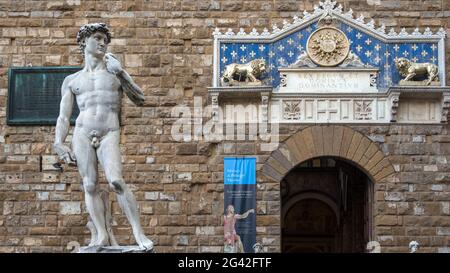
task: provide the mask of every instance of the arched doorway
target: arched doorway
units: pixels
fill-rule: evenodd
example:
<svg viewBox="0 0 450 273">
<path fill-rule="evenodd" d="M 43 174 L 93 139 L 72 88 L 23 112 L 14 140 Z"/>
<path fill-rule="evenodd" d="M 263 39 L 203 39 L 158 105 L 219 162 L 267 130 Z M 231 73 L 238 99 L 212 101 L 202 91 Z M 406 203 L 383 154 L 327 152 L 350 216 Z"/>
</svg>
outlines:
<svg viewBox="0 0 450 273">
<path fill-rule="evenodd" d="M 336 234 L 338 231 L 337 217 L 331 208 L 325 203 L 317 199 L 305 199 L 295 203 L 289 210 L 283 219 L 282 240 L 282 251 L 291 253 L 300 252 L 314 253 L 319 252 L 334 252 L 335 248 Z"/>
<path fill-rule="evenodd" d="M 374 230 L 372 226 L 372 207 L 374 207 L 374 185 L 380 182 L 384 182 L 396 172 L 387 155 L 381 150 L 379 145 L 363 134 L 347 126 L 331 125 L 314 125 L 301 130 L 290 136 L 267 158 L 262 167 L 261 172 L 265 177 L 280 183 L 282 195 L 280 202 L 282 206 L 280 214 L 281 240 L 281 251 L 326 252 L 364 252 L 366 243 L 372 240 L 372 234 Z M 289 217 L 285 223 L 285 216 L 295 218 L 295 210 L 302 212 L 309 208 L 309 213 L 317 208 L 316 215 L 322 214 L 328 225 L 322 228 L 322 233 L 312 234 L 305 233 L 302 229 L 291 232 L 292 228 L 286 230 L 286 225 L 290 225 Z M 289 200 L 285 199 L 285 191 L 290 191 L 291 183 L 287 184 L 293 175 L 294 186 L 324 184 L 316 181 L 328 181 L 323 187 L 345 187 L 346 190 L 335 190 L 334 195 L 323 189 L 306 188 L 296 192 L 296 196 Z M 308 244 L 305 242 L 313 238 L 322 237 L 322 244 L 312 243 Z M 304 241 L 303 245 L 292 245 L 293 240 Z M 289 214 L 289 207 L 296 205 L 295 209 Z M 299 200 L 314 199 L 307 201 L 296 204 Z M 282 239 L 290 236 L 292 240 L 286 241 Z M 333 210 L 335 219 L 330 215 Z M 301 223 L 301 218 L 294 221 Z M 287 247 L 287 243 L 291 243 L 291 247 Z M 327 236 L 328 244 L 324 243 Z M 338 231 L 332 233 L 333 228 Z"/>
<path fill-rule="evenodd" d="M 372 212 L 373 184 L 368 177 L 355 166 L 341 159 L 330 157 L 321 157 L 307 161 L 292 169 L 281 182 L 281 203 L 282 207 L 281 216 L 281 252 L 364 252 L 366 243 L 372 239 Z"/>
</svg>

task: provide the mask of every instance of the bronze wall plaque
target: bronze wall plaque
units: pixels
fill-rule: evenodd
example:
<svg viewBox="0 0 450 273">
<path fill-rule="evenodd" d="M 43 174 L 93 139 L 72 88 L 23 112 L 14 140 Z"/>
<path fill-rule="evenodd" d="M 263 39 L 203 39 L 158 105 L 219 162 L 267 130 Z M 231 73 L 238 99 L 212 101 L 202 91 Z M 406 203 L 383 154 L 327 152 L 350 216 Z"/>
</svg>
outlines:
<svg viewBox="0 0 450 273">
<path fill-rule="evenodd" d="M 61 87 L 65 77 L 82 69 L 81 67 L 13 67 L 9 69 L 8 80 L 8 98 L 7 121 L 7 125 L 55 125 L 59 114 L 61 95 Z M 79 111 L 75 101 L 73 112 L 71 118 L 71 124 L 74 124 Z"/>
</svg>

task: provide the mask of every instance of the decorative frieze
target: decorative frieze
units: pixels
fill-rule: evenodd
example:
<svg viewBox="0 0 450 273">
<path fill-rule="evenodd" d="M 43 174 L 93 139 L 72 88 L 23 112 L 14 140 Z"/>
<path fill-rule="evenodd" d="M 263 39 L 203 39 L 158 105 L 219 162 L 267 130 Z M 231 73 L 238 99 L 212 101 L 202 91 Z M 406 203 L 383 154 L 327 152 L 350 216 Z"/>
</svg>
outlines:
<svg viewBox="0 0 450 273">
<path fill-rule="evenodd" d="M 286 122 L 290 123 L 294 122 L 303 123 L 321 123 L 319 122 L 336 123 L 344 122 L 353 123 L 382 123 L 389 122 L 389 116 L 387 112 L 387 98 L 374 98 L 370 99 L 362 98 L 353 98 L 349 97 L 343 98 L 332 98 L 308 96 L 301 96 L 301 98 L 273 98 L 271 105 L 281 105 L 281 112 L 277 114 L 273 113 L 272 118 L 272 122 Z"/>
</svg>

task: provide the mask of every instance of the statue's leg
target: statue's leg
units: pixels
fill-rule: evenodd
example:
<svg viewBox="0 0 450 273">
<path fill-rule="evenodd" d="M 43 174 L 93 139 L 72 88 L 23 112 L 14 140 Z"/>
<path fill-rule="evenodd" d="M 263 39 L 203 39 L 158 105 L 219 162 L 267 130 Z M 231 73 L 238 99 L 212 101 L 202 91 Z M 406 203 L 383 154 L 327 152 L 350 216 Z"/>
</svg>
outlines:
<svg viewBox="0 0 450 273">
<path fill-rule="evenodd" d="M 112 189 L 116 192 L 119 204 L 131 225 L 135 239 L 139 246 L 149 249 L 153 249 L 153 242 L 146 237 L 141 226 L 140 221 L 139 214 L 137 206 L 137 202 L 133 194 L 125 183 L 122 174 L 122 169 L 120 149 L 119 145 L 120 135 L 119 131 L 114 131 L 108 133 L 101 142 L 99 147 L 97 150 L 97 155 L 101 164 L 104 169 L 106 178 Z"/>
<path fill-rule="evenodd" d="M 432 68 L 431 69 L 430 68 L 428 72 L 429 76 L 429 79 L 427 85 L 430 85 L 432 81 L 437 81 L 438 75 L 438 71 L 436 69 Z"/>
<path fill-rule="evenodd" d="M 409 81 L 413 79 L 416 75 L 415 73 L 409 73 L 405 79 L 403 80 L 405 81 Z"/>
<path fill-rule="evenodd" d="M 77 160 L 77 166 L 82 179 L 85 196 L 86 207 L 94 225 L 97 231 L 96 242 L 90 242 L 94 245 L 109 245 L 109 239 L 106 230 L 104 211 L 104 205 L 100 195 L 99 187 L 97 179 L 97 160 L 96 153 L 92 146 L 91 146 L 89 138 L 83 134 L 83 133 L 76 129 L 73 138 L 73 150 Z"/>
<path fill-rule="evenodd" d="M 244 250 L 243 245 L 241 239 L 239 235 L 236 235 L 235 245 L 236 247 L 236 253 L 244 253 Z"/>
</svg>

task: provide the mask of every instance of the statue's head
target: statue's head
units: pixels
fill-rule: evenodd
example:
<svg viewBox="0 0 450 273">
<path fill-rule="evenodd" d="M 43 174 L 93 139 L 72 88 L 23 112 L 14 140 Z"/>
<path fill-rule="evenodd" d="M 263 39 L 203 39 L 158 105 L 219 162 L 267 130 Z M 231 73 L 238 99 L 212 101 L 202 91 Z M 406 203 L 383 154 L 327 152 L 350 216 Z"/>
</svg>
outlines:
<svg viewBox="0 0 450 273">
<path fill-rule="evenodd" d="M 254 253 L 261 253 L 263 250 L 263 246 L 259 243 L 255 243 L 253 246 Z"/>
<path fill-rule="evenodd" d="M 419 247 L 419 243 L 416 241 L 411 241 L 409 244 L 410 253 L 414 253 L 417 252 L 417 251 Z"/>
<path fill-rule="evenodd" d="M 111 35 L 109 30 L 105 23 L 92 23 L 91 24 L 87 24 L 81 27 L 77 35 L 77 42 L 80 48 L 83 55 L 87 52 L 95 56 L 101 57 L 105 55 L 108 45 L 111 41 Z"/>
<path fill-rule="evenodd" d="M 266 69 L 266 64 L 264 59 L 256 59 L 252 61 L 251 64 L 253 68 L 255 76 L 259 76 L 265 72 L 266 72 L 267 68 Z"/>
<path fill-rule="evenodd" d="M 235 213 L 234 208 L 234 206 L 233 205 L 229 205 L 227 208 L 227 214 L 231 214 L 229 213 L 234 214 Z"/>
<path fill-rule="evenodd" d="M 406 68 L 410 66 L 410 61 L 408 59 L 401 57 L 403 58 L 399 58 L 395 60 L 395 63 L 398 69 L 401 69 Z"/>
</svg>

